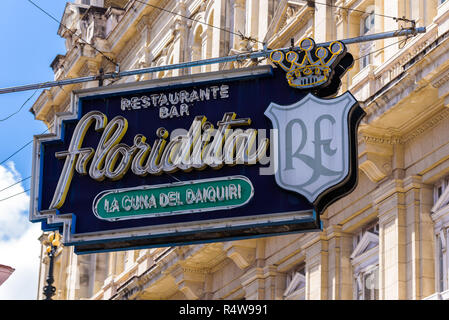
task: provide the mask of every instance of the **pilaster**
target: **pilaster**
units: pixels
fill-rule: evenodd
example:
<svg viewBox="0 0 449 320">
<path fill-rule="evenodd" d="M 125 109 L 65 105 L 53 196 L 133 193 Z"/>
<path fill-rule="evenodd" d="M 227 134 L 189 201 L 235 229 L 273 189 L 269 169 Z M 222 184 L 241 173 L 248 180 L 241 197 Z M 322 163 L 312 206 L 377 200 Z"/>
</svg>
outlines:
<svg viewBox="0 0 449 320">
<path fill-rule="evenodd" d="M 327 278 L 328 272 L 328 243 L 322 236 L 319 241 L 315 242 L 305 249 L 306 257 L 305 261 L 306 265 L 306 300 L 324 300 L 328 299 L 327 289 L 328 291 L 328 282 Z"/>
<path fill-rule="evenodd" d="M 316 4 L 315 3 L 314 34 L 314 39 L 316 43 L 321 43 L 335 40 L 336 35 L 335 24 L 333 17 L 335 8 L 331 6 L 334 2 L 329 0 L 325 0 L 321 2 L 324 2 L 330 5 Z"/>
<path fill-rule="evenodd" d="M 333 225 L 327 229 L 328 239 L 328 250 L 329 254 L 328 259 L 328 269 L 329 274 L 328 283 L 328 299 L 334 300 L 353 299 L 352 290 L 353 285 L 352 282 L 352 270 L 350 258 L 352 249 L 352 235 L 341 231 L 341 226 L 337 225 Z"/>
<path fill-rule="evenodd" d="M 433 189 L 429 186 L 422 183 L 420 176 L 409 176 L 404 181 L 404 187 L 406 191 L 407 232 L 407 291 L 408 295 L 407 299 L 421 299 L 435 292 L 435 282 L 434 265 L 435 265 L 433 236 L 434 232 L 434 226 L 430 215 L 433 199 Z"/>
<path fill-rule="evenodd" d="M 379 224 L 379 253 L 380 299 L 394 300 L 401 299 L 406 299 L 406 252 L 405 248 L 406 242 L 406 216 L 405 195 L 403 187 L 402 180 L 389 180 L 379 186 L 379 189 L 374 192 L 374 203 L 378 210 Z"/>
</svg>

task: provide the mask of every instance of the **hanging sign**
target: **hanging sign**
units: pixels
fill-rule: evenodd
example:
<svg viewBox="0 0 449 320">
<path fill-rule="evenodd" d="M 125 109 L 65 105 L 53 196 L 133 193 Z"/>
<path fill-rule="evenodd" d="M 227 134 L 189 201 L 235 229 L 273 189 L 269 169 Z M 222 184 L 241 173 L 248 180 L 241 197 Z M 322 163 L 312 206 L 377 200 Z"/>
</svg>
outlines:
<svg viewBox="0 0 449 320">
<path fill-rule="evenodd" d="M 336 42 L 328 48 L 316 48 L 312 39 L 303 39 L 300 51 L 274 51 L 269 59 L 279 67 L 264 66 L 184 76 L 74 91 L 69 112 L 55 115 L 56 134 L 35 136 L 30 221 L 41 221 L 43 230 L 60 229 L 65 245 L 74 245 L 77 253 L 99 252 L 117 249 L 186 244 L 319 230 L 321 226 L 319 216 L 327 206 L 354 189 L 357 177 L 356 128 L 364 113 L 349 92 L 334 98 L 340 86 L 340 78 L 354 61 L 342 43 Z"/>
</svg>

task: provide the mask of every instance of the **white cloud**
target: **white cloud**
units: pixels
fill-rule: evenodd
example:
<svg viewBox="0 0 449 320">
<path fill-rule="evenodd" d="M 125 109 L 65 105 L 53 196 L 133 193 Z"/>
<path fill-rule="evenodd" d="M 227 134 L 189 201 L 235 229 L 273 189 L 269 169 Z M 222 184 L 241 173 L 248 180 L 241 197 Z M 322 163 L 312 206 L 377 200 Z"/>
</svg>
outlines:
<svg viewBox="0 0 449 320">
<path fill-rule="evenodd" d="M 28 221 L 29 197 L 25 192 L 12 198 L 0 202 L 0 264 L 8 265 L 15 269 L 14 273 L 0 287 L 0 300 L 11 299 L 36 299 L 38 282 L 40 245 L 38 238 L 41 234 L 40 228 L 40 224 L 33 224 Z M 10 162 L 5 166 L 0 166 L 0 190 L 5 188 L 21 180 L 22 178 L 15 168 L 14 163 Z M 0 200 L 19 193 L 25 190 L 23 185 L 20 183 L 0 192 Z"/>
</svg>

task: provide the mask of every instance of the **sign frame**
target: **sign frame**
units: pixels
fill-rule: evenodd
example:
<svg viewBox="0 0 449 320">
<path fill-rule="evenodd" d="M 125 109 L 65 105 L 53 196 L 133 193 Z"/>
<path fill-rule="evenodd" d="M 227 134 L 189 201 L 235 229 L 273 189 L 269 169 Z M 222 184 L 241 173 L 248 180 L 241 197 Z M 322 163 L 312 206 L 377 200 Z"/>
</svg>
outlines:
<svg viewBox="0 0 449 320">
<path fill-rule="evenodd" d="M 269 214 L 258 216 L 227 219 L 217 219 L 210 221 L 199 221 L 188 223 L 176 223 L 154 227 L 148 226 L 104 232 L 95 232 L 79 234 L 75 234 L 76 214 L 60 214 L 58 210 L 39 210 L 40 206 L 39 190 L 42 186 L 41 179 L 42 175 L 43 143 L 63 139 L 65 134 L 63 122 L 80 120 L 80 99 L 88 97 L 114 94 L 121 95 L 150 89 L 163 88 L 180 85 L 191 85 L 225 79 L 251 79 L 272 74 L 273 70 L 270 65 L 242 69 L 221 71 L 192 75 L 188 75 L 171 78 L 159 79 L 78 90 L 72 92 L 69 111 L 56 114 L 54 120 L 55 134 L 47 134 L 35 136 L 33 146 L 32 180 L 30 198 L 30 221 L 41 222 L 43 230 L 59 230 L 63 236 L 63 244 L 68 245 L 74 245 L 77 254 L 142 248 L 192 244 L 216 241 L 224 241 L 311 231 L 321 231 L 322 227 L 319 215 L 315 210 L 297 211 Z M 165 242 L 163 238 L 171 238 Z"/>
</svg>

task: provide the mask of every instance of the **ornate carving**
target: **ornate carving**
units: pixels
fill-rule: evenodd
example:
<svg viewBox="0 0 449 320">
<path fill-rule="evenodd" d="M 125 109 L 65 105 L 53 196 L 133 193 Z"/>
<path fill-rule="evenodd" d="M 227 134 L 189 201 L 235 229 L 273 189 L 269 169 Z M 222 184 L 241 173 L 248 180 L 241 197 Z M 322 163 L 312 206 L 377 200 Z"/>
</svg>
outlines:
<svg viewBox="0 0 449 320">
<path fill-rule="evenodd" d="M 256 251 L 256 242 L 253 240 L 249 241 L 245 241 L 225 243 L 224 248 L 228 257 L 241 269 L 245 269 L 249 266 L 255 261 Z"/>
<path fill-rule="evenodd" d="M 407 143 L 411 140 L 420 135 L 429 129 L 434 127 L 443 120 L 449 118 L 449 108 L 448 110 L 447 108 L 440 112 L 434 117 L 404 136 L 402 139 L 402 143 Z"/>
<path fill-rule="evenodd" d="M 170 273 L 174 278 L 179 290 L 184 293 L 187 299 L 192 300 L 197 300 L 201 298 L 203 294 L 204 290 L 205 276 L 207 271 L 203 269 L 187 268 L 179 265 Z"/>
<path fill-rule="evenodd" d="M 372 182 L 377 182 L 383 179 L 392 173 L 393 145 L 400 143 L 400 138 L 392 135 L 383 134 L 378 136 L 374 135 L 368 135 L 363 128 L 361 132 L 362 139 L 364 143 L 360 146 L 359 163 L 359 167 L 368 177 Z"/>
</svg>

